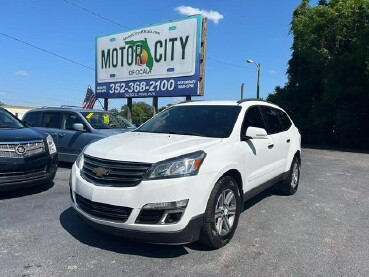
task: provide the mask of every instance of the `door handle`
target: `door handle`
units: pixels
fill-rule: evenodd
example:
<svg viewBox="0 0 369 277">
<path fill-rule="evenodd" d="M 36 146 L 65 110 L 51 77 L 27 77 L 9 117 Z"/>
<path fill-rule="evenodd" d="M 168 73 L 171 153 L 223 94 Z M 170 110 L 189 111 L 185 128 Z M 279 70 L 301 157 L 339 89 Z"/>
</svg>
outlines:
<svg viewBox="0 0 369 277">
<path fill-rule="evenodd" d="M 272 149 L 274 146 L 274 144 L 269 144 L 268 147 L 270 149 Z"/>
<path fill-rule="evenodd" d="M 65 135 L 65 133 L 59 133 L 59 137 L 64 137 Z"/>
<path fill-rule="evenodd" d="M 288 140 L 285 142 L 289 143 L 290 141 L 290 139 L 286 139 Z"/>
</svg>

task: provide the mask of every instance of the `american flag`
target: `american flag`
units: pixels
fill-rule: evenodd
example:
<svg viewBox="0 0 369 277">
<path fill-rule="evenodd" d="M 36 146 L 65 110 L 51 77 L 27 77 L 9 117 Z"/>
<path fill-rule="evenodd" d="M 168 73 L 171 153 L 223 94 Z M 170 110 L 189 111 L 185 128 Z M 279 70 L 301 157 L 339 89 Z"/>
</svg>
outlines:
<svg viewBox="0 0 369 277">
<path fill-rule="evenodd" d="M 83 110 L 84 109 L 91 109 L 93 108 L 95 103 L 97 99 L 93 91 L 89 85 L 86 92 L 86 95 L 82 105 Z"/>
</svg>

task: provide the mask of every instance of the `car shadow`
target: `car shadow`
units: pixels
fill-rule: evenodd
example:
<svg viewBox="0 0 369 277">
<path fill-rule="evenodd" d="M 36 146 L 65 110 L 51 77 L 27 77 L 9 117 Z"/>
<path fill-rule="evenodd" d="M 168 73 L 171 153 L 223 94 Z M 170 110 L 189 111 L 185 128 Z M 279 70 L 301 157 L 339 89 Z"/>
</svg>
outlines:
<svg viewBox="0 0 369 277">
<path fill-rule="evenodd" d="M 44 184 L 32 186 L 33 187 L 20 188 L 9 190 L 4 191 L 0 191 L 0 200 L 2 200 L 16 198 L 37 194 L 41 193 L 50 189 L 54 186 L 54 182 L 50 180 L 50 182 Z"/>
<path fill-rule="evenodd" d="M 67 162 L 63 162 L 59 161 L 58 166 L 60 168 L 62 168 L 71 169 L 73 165 L 73 163 Z"/>
<path fill-rule="evenodd" d="M 61 213 L 59 219 L 62 226 L 69 234 L 82 243 L 89 246 L 117 253 L 155 258 L 173 258 L 188 254 L 189 253 L 184 246 L 158 245 L 148 244 L 126 239 L 101 232 L 92 228 L 82 221 L 73 209 L 70 207 Z"/>
</svg>

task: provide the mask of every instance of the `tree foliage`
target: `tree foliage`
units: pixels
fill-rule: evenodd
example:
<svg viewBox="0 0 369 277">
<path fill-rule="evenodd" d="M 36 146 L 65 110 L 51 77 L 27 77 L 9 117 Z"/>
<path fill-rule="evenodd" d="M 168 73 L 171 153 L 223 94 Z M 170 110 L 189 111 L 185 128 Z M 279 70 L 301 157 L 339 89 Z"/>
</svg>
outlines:
<svg viewBox="0 0 369 277">
<path fill-rule="evenodd" d="M 153 112 L 152 107 L 148 104 L 144 102 L 133 102 L 132 107 L 132 122 L 138 125 L 142 124 L 153 116 Z M 122 106 L 121 111 L 121 115 L 127 118 L 128 111 L 128 107 L 126 104 Z"/>
<path fill-rule="evenodd" d="M 308 0 L 303 0 L 294 12 L 291 24 L 291 32 L 293 36 L 292 56 L 288 64 L 288 83 L 283 87 L 276 87 L 274 92 L 268 96 L 268 100 L 279 105 L 287 110 L 301 131 L 304 143 L 364 148 L 369 149 L 367 141 L 369 134 L 369 0 L 320 0 L 316 6 L 311 6 Z"/>
</svg>

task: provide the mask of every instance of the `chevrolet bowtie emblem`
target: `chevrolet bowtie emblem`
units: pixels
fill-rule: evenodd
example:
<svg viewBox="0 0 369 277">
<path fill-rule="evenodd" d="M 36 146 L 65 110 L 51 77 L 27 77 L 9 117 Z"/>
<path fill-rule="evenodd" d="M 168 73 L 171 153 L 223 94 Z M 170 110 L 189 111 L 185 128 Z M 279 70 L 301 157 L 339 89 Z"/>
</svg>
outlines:
<svg viewBox="0 0 369 277">
<path fill-rule="evenodd" d="M 94 168 L 92 171 L 95 175 L 99 177 L 106 176 L 108 175 L 110 171 L 104 168 L 98 167 L 99 168 Z"/>
</svg>

